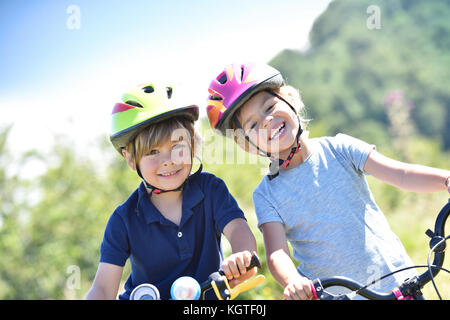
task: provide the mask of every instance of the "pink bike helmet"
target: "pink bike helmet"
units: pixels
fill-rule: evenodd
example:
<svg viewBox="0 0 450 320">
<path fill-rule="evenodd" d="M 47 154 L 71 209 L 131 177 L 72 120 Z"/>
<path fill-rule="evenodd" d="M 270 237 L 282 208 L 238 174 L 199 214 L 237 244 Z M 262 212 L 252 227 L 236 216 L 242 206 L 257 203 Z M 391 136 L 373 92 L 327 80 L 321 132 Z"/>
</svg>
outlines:
<svg viewBox="0 0 450 320">
<path fill-rule="evenodd" d="M 282 86 L 284 83 L 283 77 L 279 71 L 272 67 L 264 64 L 260 65 L 251 63 L 245 64 L 233 64 L 226 66 L 224 70 L 210 83 L 207 109 L 207 113 L 211 127 L 218 130 L 225 135 L 225 130 L 231 128 L 231 120 L 236 111 L 256 93 L 266 89 L 276 89 Z"/>
</svg>

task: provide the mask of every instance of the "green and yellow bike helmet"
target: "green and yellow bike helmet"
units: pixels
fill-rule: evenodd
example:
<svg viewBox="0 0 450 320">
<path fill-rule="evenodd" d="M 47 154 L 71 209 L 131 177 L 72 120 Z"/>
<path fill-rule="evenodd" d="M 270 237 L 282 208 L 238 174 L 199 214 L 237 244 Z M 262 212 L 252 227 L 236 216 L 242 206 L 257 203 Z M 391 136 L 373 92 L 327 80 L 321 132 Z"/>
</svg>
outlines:
<svg viewBox="0 0 450 320">
<path fill-rule="evenodd" d="M 197 105 L 180 106 L 176 96 L 173 93 L 173 87 L 152 83 L 147 83 L 134 88 L 122 95 L 121 101 L 116 103 L 112 111 L 111 117 L 110 140 L 116 150 L 122 155 L 122 149 L 126 147 L 144 128 L 172 117 L 180 116 L 185 117 L 193 121 L 198 120 L 199 114 L 199 109 Z M 173 190 L 163 190 L 150 185 L 143 177 L 136 162 L 136 171 L 149 189 L 154 193 L 159 193 L 180 190 L 184 184 Z M 200 168 L 195 175 L 201 172 L 201 164 Z"/>
<path fill-rule="evenodd" d="M 199 109 L 197 105 L 181 106 L 177 103 L 172 86 L 168 86 L 151 83 L 138 86 L 123 94 L 121 101 L 116 103 L 112 111 L 111 118 L 110 140 L 117 151 L 122 155 L 122 149 L 128 145 L 142 129 L 150 125 L 167 119 L 176 116 L 183 116 L 195 121 L 199 118 Z"/>
</svg>

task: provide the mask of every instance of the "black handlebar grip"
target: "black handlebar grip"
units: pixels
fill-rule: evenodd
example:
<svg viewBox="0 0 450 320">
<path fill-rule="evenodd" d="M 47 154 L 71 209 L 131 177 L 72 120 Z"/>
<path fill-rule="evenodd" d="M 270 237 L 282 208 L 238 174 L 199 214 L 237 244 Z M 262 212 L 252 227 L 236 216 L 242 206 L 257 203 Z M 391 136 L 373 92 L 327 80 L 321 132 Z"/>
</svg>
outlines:
<svg viewBox="0 0 450 320">
<path fill-rule="evenodd" d="M 253 251 L 250 264 L 247 268 L 247 272 L 248 271 L 255 267 L 260 268 L 258 269 L 262 268 L 260 261 L 255 251 L 254 253 Z"/>
<path fill-rule="evenodd" d="M 248 271 L 255 267 L 260 268 L 262 268 L 260 261 L 256 253 L 254 252 L 253 251 L 251 259 L 250 264 L 246 269 Z M 221 275 L 225 275 L 224 274 L 223 270 L 219 270 L 219 274 Z"/>
</svg>

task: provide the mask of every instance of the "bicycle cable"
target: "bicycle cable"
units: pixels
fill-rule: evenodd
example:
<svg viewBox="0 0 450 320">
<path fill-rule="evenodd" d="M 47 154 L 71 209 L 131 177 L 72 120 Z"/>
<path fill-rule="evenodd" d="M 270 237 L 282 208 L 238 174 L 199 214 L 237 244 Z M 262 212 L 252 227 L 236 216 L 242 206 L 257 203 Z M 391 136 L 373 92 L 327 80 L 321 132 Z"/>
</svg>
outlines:
<svg viewBox="0 0 450 320">
<path fill-rule="evenodd" d="M 437 288 L 431 268 L 431 261 L 430 263 L 432 253 L 434 252 L 436 248 L 440 246 L 441 244 L 446 242 L 446 240 L 450 239 L 450 236 L 446 236 L 448 237 L 444 238 L 434 245 L 429 252 L 427 260 L 428 270 L 430 274 L 430 278 L 436 292 L 436 293 L 440 300 L 442 300 L 442 298 Z M 448 270 L 444 269 L 446 271 L 450 273 Z"/>
</svg>

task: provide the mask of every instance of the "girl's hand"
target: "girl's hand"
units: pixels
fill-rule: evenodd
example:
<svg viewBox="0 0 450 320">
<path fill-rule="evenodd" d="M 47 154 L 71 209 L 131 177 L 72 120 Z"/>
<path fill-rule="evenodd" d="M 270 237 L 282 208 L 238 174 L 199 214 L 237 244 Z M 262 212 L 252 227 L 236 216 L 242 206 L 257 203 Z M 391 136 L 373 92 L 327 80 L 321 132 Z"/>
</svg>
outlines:
<svg viewBox="0 0 450 320">
<path fill-rule="evenodd" d="M 248 279 L 252 277 L 256 274 L 255 268 L 248 271 L 246 268 L 250 265 L 252 254 L 248 251 L 244 251 L 235 253 L 226 258 L 222 263 L 221 267 L 226 277 L 229 281 L 229 284 L 231 288 Z"/>
<path fill-rule="evenodd" d="M 310 300 L 314 298 L 314 296 L 311 287 L 311 282 L 308 278 L 300 276 L 295 278 L 292 282 L 289 282 L 286 286 L 284 290 L 284 300 Z"/>
</svg>

